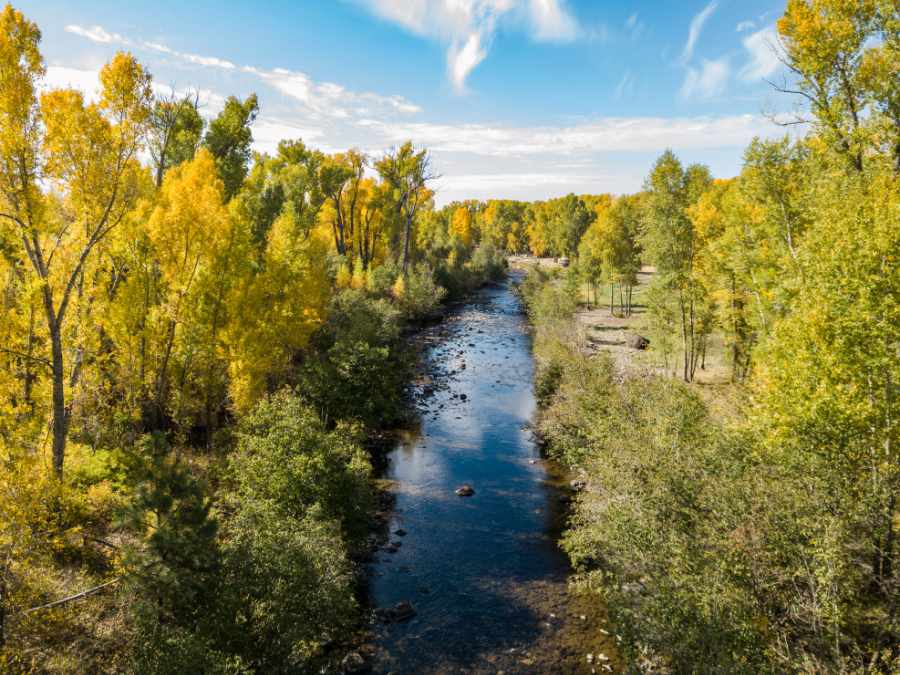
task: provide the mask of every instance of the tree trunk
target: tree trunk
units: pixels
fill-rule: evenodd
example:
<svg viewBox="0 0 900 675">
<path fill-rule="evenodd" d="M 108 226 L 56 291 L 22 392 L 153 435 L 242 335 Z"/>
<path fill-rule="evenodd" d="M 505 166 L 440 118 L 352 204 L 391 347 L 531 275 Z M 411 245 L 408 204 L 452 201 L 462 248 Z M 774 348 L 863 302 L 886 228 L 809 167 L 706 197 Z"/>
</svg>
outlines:
<svg viewBox="0 0 900 675">
<path fill-rule="evenodd" d="M 56 476 L 62 478 L 65 453 L 68 423 L 65 399 L 64 370 L 64 363 L 60 329 L 53 320 L 50 331 L 52 354 L 52 433 L 53 437 L 52 444 L 53 466 Z"/>
<path fill-rule="evenodd" d="M 409 260 L 409 253 L 411 230 L 411 218 L 406 217 L 405 219 L 403 251 L 402 270 L 405 277 L 407 275 Z"/>
<path fill-rule="evenodd" d="M 681 326 L 683 349 L 683 380 L 690 383 L 690 366 L 689 368 L 690 352 L 688 338 L 687 320 L 686 311 L 683 294 L 683 291 L 679 291 L 679 305 L 681 321 Z"/>
</svg>

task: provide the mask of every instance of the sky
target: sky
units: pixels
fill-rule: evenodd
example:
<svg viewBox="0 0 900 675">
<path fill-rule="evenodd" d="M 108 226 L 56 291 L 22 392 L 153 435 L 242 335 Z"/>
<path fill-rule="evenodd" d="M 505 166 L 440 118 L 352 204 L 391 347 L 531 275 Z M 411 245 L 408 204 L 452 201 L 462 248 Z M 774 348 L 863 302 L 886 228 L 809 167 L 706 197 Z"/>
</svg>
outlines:
<svg viewBox="0 0 900 675">
<path fill-rule="evenodd" d="M 255 2 L 192 0 L 116 1 L 20 0 L 15 5 L 42 28 L 47 87 L 73 86 L 95 95 L 99 68 L 118 50 L 129 50 L 150 70 L 159 93 L 198 91 L 204 116 L 215 116 L 228 96 L 259 96 L 260 114 L 253 128 L 255 150 L 271 153 L 282 138 L 298 139 L 329 153 L 354 147 L 375 156 L 408 140 L 432 153 L 437 204 L 459 199 L 509 198 L 533 200 L 573 193 L 627 193 L 639 190 L 656 157 L 669 147 L 685 162 L 706 163 L 718 178 L 739 173 L 743 149 L 754 136 L 773 137 L 785 133 L 771 118 L 792 108 L 766 81 L 783 76 L 773 48 L 777 43 L 773 26 L 785 5 L 769 0 L 408 0 L 259 0 Z"/>
</svg>

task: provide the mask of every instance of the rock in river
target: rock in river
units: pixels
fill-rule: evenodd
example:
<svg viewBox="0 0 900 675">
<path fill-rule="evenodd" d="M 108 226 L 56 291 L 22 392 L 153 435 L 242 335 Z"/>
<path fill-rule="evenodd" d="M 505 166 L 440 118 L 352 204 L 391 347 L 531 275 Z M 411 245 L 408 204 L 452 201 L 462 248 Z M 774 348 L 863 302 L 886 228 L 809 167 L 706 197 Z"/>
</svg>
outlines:
<svg viewBox="0 0 900 675">
<path fill-rule="evenodd" d="M 358 652 L 351 652 L 345 656 L 341 663 L 343 673 L 357 673 L 362 671 L 366 666 L 364 658 Z"/>
<path fill-rule="evenodd" d="M 471 485 L 465 484 L 459 487 L 455 490 L 455 494 L 462 497 L 467 497 L 471 496 L 475 494 L 474 488 Z"/>
<path fill-rule="evenodd" d="M 380 608 L 375 611 L 376 616 L 383 622 L 387 623 L 407 621 L 416 615 L 416 611 L 410 603 L 406 601 L 401 601 L 393 607 L 385 608 Z"/>
</svg>

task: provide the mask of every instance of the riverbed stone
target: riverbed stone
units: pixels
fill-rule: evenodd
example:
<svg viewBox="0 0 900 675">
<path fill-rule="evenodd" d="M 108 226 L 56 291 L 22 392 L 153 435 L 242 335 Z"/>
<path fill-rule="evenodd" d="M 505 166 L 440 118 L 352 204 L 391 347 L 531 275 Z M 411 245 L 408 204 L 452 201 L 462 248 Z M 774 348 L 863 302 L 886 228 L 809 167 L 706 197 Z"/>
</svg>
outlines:
<svg viewBox="0 0 900 675">
<path fill-rule="evenodd" d="M 473 496 L 475 492 L 474 488 L 468 484 L 464 484 L 455 489 L 455 494 L 462 497 L 466 497 Z"/>
<path fill-rule="evenodd" d="M 341 668 L 344 673 L 357 673 L 362 671 L 366 665 L 364 658 L 358 652 L 349 652 L 344 658 L 341 663 Z"/>
</svg>

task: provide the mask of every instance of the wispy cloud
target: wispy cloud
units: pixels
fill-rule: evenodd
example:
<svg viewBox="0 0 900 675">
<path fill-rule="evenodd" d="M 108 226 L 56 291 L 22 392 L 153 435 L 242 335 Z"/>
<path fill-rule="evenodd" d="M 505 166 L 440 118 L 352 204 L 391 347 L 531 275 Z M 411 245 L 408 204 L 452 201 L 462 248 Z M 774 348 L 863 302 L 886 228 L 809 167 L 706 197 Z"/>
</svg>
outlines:
<svg viewBox="0 0 900 675">
<path fill-rule="evenodd" d="M 212 56 L 204 56 L 195 54 L 176 51 L 163 44 L 156 42 L 149 42 L 143 41 L 138 44 L 146 49 L 172 56 L 190 63 L 207 67 L 214 67 L 228 70 L 232 70 L 236 68 L 235 64 L 229 61 Z"/>
<path fill-rule="evenodd" d="M 681 90 L 681 96 L 686 99 L 698 97 L 703 98 L 710 98 L 722 92 L 730 75 L 730 67 L 727 57 L 717 60 L 703 60 L 700 69 L 688 68 Z"/>
<path fill-rule="evenodd" d="M 509 21 L 511 25 L 523 26 L 530 37 L 538 42 L 569 42 L 581 36 L 583 32 L 576 19 L 568 9 L 564 0 L 357 0 L 357 2 L 382 19 L 392 22 L 415 34 L 446 43 L 447 76 L 457 91 L 464 91 L 467 77 L 487 57 L 491 43 L 501 21 Z M 590 31 L 591 36 L 602 36 L 602 31 Z"/>
<path fill-rule="evenodd" d="M 748 30 L 752 30 L 756 25 L 754 21 L 750 20 L 746 20 L 738 23 L 736 27 L 736 32 L 744 32 Z"/>
<path fill-rule="evenodd" d="M 743 41 L 743 45 L 749 56 L 749 60 L 740 72 L 740 77 L 746 81 L 753 81 L 769 77 L 777 71 L 781 65 L 778 56 L 779 45 L 777 32 L 773 26 L 769 26 L 746 37 Z"/>
<path fill-rule="evenodd" d="M 471 153 L 483 156 L 506 157 L 541 155 L 556 155 L 591 154 L 616 151 L 631 152 L 652 152 L 664 147 L 688 149 L 740 147 L 757 135 L 765 135 L 764 128 L 771 125 L 768 119 L 752 115 L 721 117 L 668 118 L 652 117 L 608 117 L 569 126 L 548 126 L 526 127 L 472 124 L 438 124 L 425 122 L 387 123 L 366 119 L 358 124 L 387 143 L 385 148 L 409 138 L 438 152 Z"/>
<path fill-rule="evenodd" d="M 616 87 L 614 94 L 615 100 L 620 100 L 624 97 L 632 95 L 634 90 L 635 79 L 631 72 L 632 71 L 626 71 Z"/>
<path fill-rule="evenodd" d="M 639 16 L 637 12 L 631 14 L 625 22 L 624 26 L 626 34 L 633 39 L 638 39 L 645 29 L 644 23 L 639 20 Z"/>
<path fill-rule="evenodd" d="M 75 34 L 95 42 L 103 44 L 120 44 L 125 45 L 129 44 L 127 40 L 119 34 L 113 33 L 109 33 L 102 27 L 98 25 L 86 27 L 71 24 L 64 27 L 66 31 Z"/>
<path fill-rule="evenodd" d="M 718 6 L 718 2 L 713 0 L 702 10 L 698 14 L 694 16 L 690 24 L 688 38 L 682 53 L 682 63 L 688 63 L 692 57 L 696 43 L 700 36 L 706 22 Z"/>
<path fill-rule="evenodd" d="M 239 66 L 228 60 L 214 56 L 207 56 L 178 51 L 162 43 L 127 38 L 115 33 L 109 33 L 100 26 L 86 27 L 71 25 L 66 27 L 66 31 L 103 44 L 116 44 L 163 54 L 190 64 L 229 71 L 240 71 L 258 79 L 285 95 L 302 103 L 308 110 L 310 114 L 340 118 L 368 115 L 380 109 L 407 115 L 422 112 L 420 107 L 400 96 L 386 96 L 370 92 L 360 92 L 349 90 L 335 83 L 317 81 L 305 73 L 280 68 L 270 69 L 261 69 L 251 66 Z M 68 69 L 57 69 L 57 76 L 63 77 Z M 85 71 L 71 71 L 79 74 Z"/>
<path fill-rule="evenodd" d="M 384 109 L 403 114 L 414 114 L 423 111 L 420 107 L 400 96 L 385 96 L 369 92 L 356 92 L 334 83 L 316 81 L 303 72 L 278 68 L 270 70 L 260 69 L 250 66 L 244 66 L 241 71 L 257 77 L 285 95 L 301 103 L 310 111 L 320 116 L 346 119 L 355 116 L 371 115 L 377 109 Z"/>
</svg>

